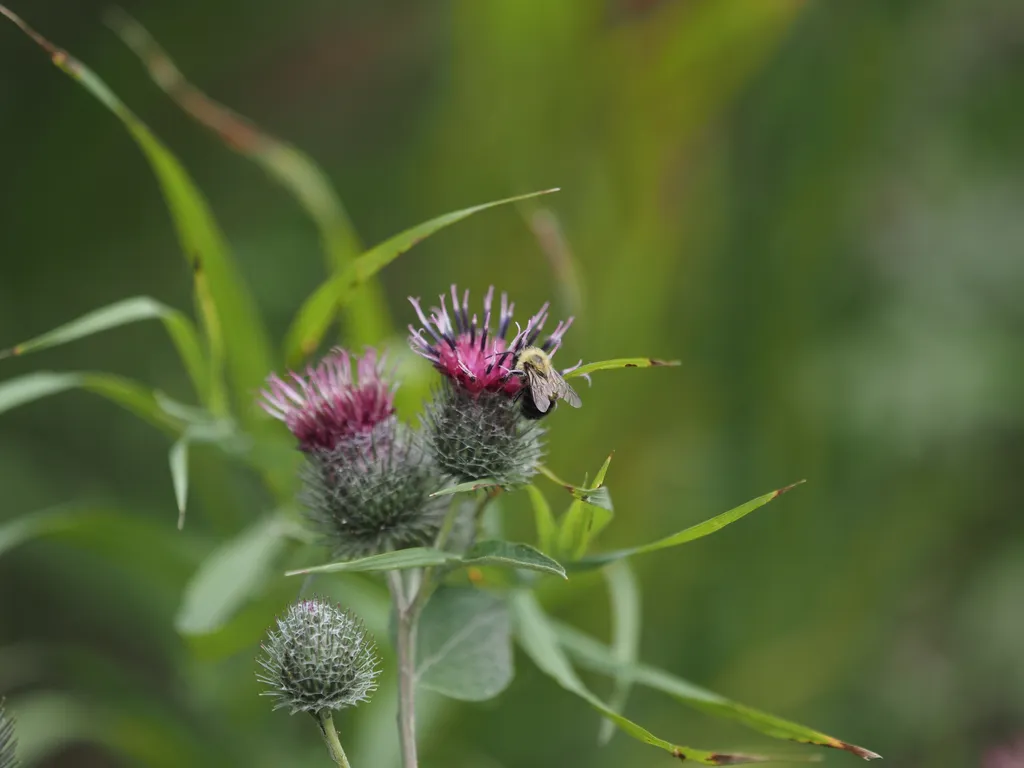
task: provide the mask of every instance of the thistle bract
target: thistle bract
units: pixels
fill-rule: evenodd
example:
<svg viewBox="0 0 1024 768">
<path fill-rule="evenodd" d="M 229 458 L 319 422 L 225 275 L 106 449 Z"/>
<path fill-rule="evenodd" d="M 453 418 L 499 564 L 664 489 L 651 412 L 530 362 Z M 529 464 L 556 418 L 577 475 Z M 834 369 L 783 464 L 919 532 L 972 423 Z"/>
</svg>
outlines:
<svg viewBox="0 0 1024 768">
<path fill-rule="evenodd" d="M 523 328 L 514 321 L 514 306 L 502 292 L 496 328 L 492 328 L 494 290 L 491 286 L 483 301 L 483 324 L 469 309 L 469 291 L 465 291 L 460 299 L 455 285 L 451 289 L 451 311 L 446 296 L 439 296 L 440 307 L 433 307 L 428 318 L 417 299 L 410 300 L 423 326 L 418 330 L 410 326 L 410 345 L 415 352 L 430 361 L 445 379 L 427 407 L 425 439 L 435 463 L 445 472 L 462 481 L 489 478 L 508 488 L 529 482 L 542 455 L 542 428 L 523 419 L 516 401 L 523 393 L 523 377 L 515 370 L 518 357 L 525 348 L 535 346 L 554 356 L 573 318 L 558 323 L 552 333 L 541 339 L 550 308 L 546 302 Z M 516 332 L 508 339 L 514 325 Z"/>
<path fill-rule="evenodd" d="M 11 718 L 7 714 L 2 701 L 0 701 L 0 768 L 15 768 L 18 764 L 16 753 L 16 742 L 14 730 L 14 724 Z"/>
<path fill-rule="evenodd" d="M 262 694 L 277 698 L 275 709 L 288 708 L 292 714 L 299 712 L 317 713 L 324 710 L 340 710 L 367 701 L 376 688 L 379 671 L 376 647 L 360 620 L 348 612 L 322 598 L 315 597 L 292 605 L 283 617 L 277 619 L 276 630 L 272 629 L 261 647 L 263 654 L 258 660 L 262 668 L 256 677 L 269 687 Z"/>
<path fill-rule="evenodd" d="M 442 470 L 461 482 L 479 479 L 491 479 L 508 489 L 530 482 L 543 455 L 543 427 L 522 418 L 519 405 L 502 393 L 484 391 L 475 395 L 450 382 L 445 382 L 436 390 L 432 401 L 426 405 L 424 434 L 432 456 Z"/>
<path fill-rule="evenodd" d="M 351 559 L 403 548 L 429 545 L 434 541 L 443 522 L 447 507 L 446 498 L 431 499 L 430 495 L 446 483 L 433 463 L 416 442 L 406 426 L 392 419 L 368 436 L 343 442 L 332 451 L 318 451 L 309 455 L 301 474 L 303 485 L 300 497 L 307 518 L 338 558 Z"/>
</svg>

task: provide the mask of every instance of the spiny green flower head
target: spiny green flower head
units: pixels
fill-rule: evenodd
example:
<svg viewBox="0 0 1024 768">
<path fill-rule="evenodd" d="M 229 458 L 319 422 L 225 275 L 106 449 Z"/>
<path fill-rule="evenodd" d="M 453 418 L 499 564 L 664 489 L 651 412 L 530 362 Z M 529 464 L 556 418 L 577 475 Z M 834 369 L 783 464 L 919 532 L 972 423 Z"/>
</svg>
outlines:
<svg viewBox="0 0 1024 768">
<path fill-rule="evenodd" d="M 447 484 L 447 479 L 413 438 L 408 427 L 396 419 L 393 402 L 395 388 L 384 371 L 384 360 L 371 348 L 355 361 L 346 350 L 335 349 L 316 366 L 308 368 L 305 376 L 291 372 L 288 382 L 275 375 L 269 377 L 262 404 L 270 414 L 284 421 L 298 440 L 298 447 L 308 457 L 300 476 L 304 484 L 300 496 L 308 520 L 337 558 L 349 559 L 432 543 L 442 525 L 447 505 L 444 499 L 430 499 L 430 494 Z"/>
<path fill-rule="evenodd" d="M 11 718 L 7 714 L 2 701 L 0 701 L 0 768 L 15 768 L 19 765 L 16 756 L 16 741 L 14 731 L 14 724 Z"/>
<path fill-rule="evenodd" d="M 344 442 L 333 451 L 322 451 L 311 454 L 301 472 L 302 488 L 300 495 L 307 519 L 338 559 L 353 559 L 389 551 L 432 544 L 444 521 L 448 499 L 429 497 L 448 483 L 404 424 L 391 420 L 365 439 Z"/>
<path fill-rule="evenodd" d="M 263 670 L 256 677 L 269 688 L 261 694 L 277 698 L 274 709 L 288 708 L 292 714 L 299 712 L 317 713 L 323 710 L 342 710 L 368 700 L 377 687 L 377 678 L 380 673 L 378 657 L 374 641 L 358 618 L 320 596 L 294 603 L 283 616 L 278 618 L 276 631 L 271 629 L 261 647 L 263 654 L 258 660 Z"/>
<path fill-rule="evenodd" d="M 444 471 L 461 481 L 490 478 L 509 488 L 527 483 L 534 474 L 543 452 L 541 427 L 522 418 L 518 401 L 523 395 L 523 379 L 515 370 L 516 361 L 524 348 L 536 346 L 552 357 L 562 344 L 562 337 L 572 324 L 572 318 L 558 323 L 551 335 L 541 338 L 549 314 L 546 302 L 522 329 L 514 320 L 514 305 L 503 292 L 495 330 L 491 328 L 494 290 L 491 286 L 483 301 L 483 324 L 470 312 L 468 290 L 459 298 L 457 287 L 451 286 L 451 313 L 445 296 L 440 296 L 440 307 L 433 307 L 428 318 L 417 299 L 409 298 L 423 326 L 419 330 L 410 325 L 410 345 L 415 352 L 430 361 L 444 378 L 427 410 L 425 422 L 427 442 L 435 460 Z M 518 332 L 508 340 L 513 324 Z"/>
</svg>

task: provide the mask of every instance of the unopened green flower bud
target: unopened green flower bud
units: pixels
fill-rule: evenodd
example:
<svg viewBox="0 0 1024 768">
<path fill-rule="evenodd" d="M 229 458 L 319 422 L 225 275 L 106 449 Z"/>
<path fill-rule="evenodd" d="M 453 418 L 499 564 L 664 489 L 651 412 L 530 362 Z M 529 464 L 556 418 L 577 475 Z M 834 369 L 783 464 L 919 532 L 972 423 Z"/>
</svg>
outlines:
<svg viewBox="0 0 1024 768">
<path fill-rule="evenodd" d="M 262 647 L 263 654 L 258 660 L 263 669 L 256 677 L 269 687 L 263 694 L 274 697 L 278 700 L 274 708 L 288 708 L 292 714 L 299 712 L 319 713 L 325 710 L 340 710 L 367 701 L 377 687 L 377 678 L 380 672 L 375 644 L 360 620 L 348 612 L 322 598 L 315 597 L 290 606 L 284 616 L 277 619 L 277 630 L 271 629 Z"/>
</svg>

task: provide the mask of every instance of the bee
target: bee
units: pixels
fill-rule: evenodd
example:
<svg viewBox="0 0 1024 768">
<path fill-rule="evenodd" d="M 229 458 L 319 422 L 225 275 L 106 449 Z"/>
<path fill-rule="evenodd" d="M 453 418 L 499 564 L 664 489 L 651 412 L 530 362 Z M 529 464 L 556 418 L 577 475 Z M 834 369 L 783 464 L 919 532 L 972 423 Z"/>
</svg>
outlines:
<svg viewBox="0 0 1024 768">
<path fill-rule="evenodd" d="M 530 346 L 522 349 L 516 358 L 512 373 L 522 378 L 524 383 L 517 396 L 521 401 L 521 409 L 524 417 L 533 420 L 539 419 L 552 412 L 559 399 L 565 400 L 572 407 L 579 408 L 582 404 L 579 396 L 554 367 L 548 354 L 541 348 Z"/>
</svg>

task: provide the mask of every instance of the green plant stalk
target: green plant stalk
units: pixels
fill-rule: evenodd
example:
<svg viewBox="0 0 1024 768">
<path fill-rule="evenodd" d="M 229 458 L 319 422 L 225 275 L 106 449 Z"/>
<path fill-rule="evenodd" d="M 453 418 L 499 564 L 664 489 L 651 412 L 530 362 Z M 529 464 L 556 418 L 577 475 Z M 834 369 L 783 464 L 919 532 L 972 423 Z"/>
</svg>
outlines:
<svg viewBox="0 0 1024 768">
<path fill-rule="evenodd" d="M 350 764 L 344 751 L 334 724 L 332 711 L 328 709 L 324 709 L 319 712 L 317 716 L 318 722 L 325 742 L 333 760 L 340 768 L 351 768 Z"/>
<path fill-rule="evenodd" d="M 394 604 L 397 623 L 396 634 L 396 653 L 398 661 L 398 677 L 399 695 L 398 722 L 403 768 L 418 768 L 415 722 L 416 648 L 418 625 L 423 609 L 435 586 L 437 570 L 429 567 L 422 570 L 417 585 L 416 572 L 410 574 L 411 582 L 408 593 L 400 571 L 389 571 L 387 577 Z M 435 542 L 435 547 L 443 550 L 447 544 L 460 509 L 459 501 L 453 500 Z M 478 521 L 487 505 L 496 494 L 486 492 L 480 497 L 473 520 Z"/>
<path fill-rule="evenodd" d="M 389 571 L 387 575 L 388 585 L 392 595 L 397 619 L 396 644 L 396 652 L 398 663 L 398 726 L 403 768 L 418 768 L 418 761 L 415 728 L 415 700 L 416 666 L 415 654 L 418 614 L 417 600 L 407 600 L 402 574 L 398 571 Z M 422 582 L 417 594 L 421 593 L 426 585 Z"/>
</svg>

